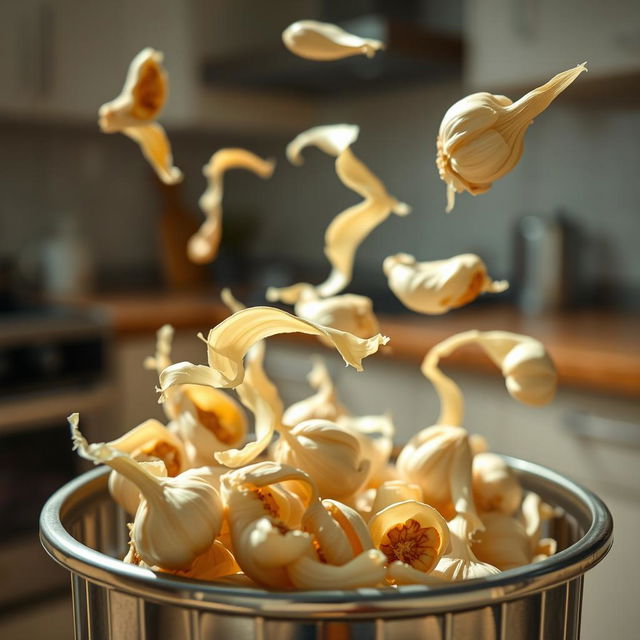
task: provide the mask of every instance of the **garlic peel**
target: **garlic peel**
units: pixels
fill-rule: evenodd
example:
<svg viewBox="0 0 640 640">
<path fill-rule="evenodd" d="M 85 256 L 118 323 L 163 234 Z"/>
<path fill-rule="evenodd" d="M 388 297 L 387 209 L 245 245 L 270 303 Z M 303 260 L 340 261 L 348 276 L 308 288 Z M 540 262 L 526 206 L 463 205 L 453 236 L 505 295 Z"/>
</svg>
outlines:
<svg viewBox="0 0 640 640">
<path fill-rule="evenodd" d="M 346 363 L 361 371 L 362 367 L 361 363 L 362 359 L 378 350 L 379 346 L 388 342 L 388 338 L 379 334 L 367 339 L 358 338 L 348 333 L 315 324 L 278 309 L 269 307 L 252 307 L 237 312 L 210 331 L 207 339 L 209 367 L 187 363 L 174 364 L 163 371 L 160 377 L 160 384 L 162 392 L 177 384 L 191 383 L 217 387 L 237 387 L 242 381 L 245 373 L 242 359 L 251 346 L 262 339 L 278 334 L 296 332 L 328 338 L 339 352 Z"/>
<path fill-rule="evenodd" d="M 444 313 L 453 308 L 459 307 L 471 302 L 481 293 L 490 292 L 497 293 L 505 291 L 509 286 L 507 281 L 493 281 L 488 275 L 483 261 L 476 254 L 461 254 L 445 260 L 422 262 L 418 262 L 412 255 L 400 253 L 386 258 L 383 263 L 383 271 L 387 277 L 389 288 L 407 308 L 420 313 L 435 315 Z"/>
<path fill-rule="evenodd" d="M 203 167 L 203 174 L 208 178 L 208 187 L 199 200 L 199 205 L 205 216 L 205 220 L 198 231 L 190 238 L 187 249 L 188 256 L 194 262 L 201 264 L 210 262 L 216 257 L 221 237 L 222 213 L 222 203 L 224 191 L 224 174 L 231 169 L 245 169 L 264 179 L 271 177 L 275 166 L 275 161 L 271 159 L 263 159 L 248 150 L 240 148 L 223 148 L 212 155 L 208 164 Z"/>
<path fill-rule="evenodd" d="M 348 32 L 334 24 L 312 20 L 300 20 L 289 25 L 282 34 L 283 43 L 293 53 L 303 58 L 318 61 L 330 61 L 361 54 L 370 58 L 374 56 L 377 51 L 384 48 L 384 43 L 378 40 L 367 38 L 362 38 Z"/>
<path fill-rule="evenodd" d="M 153 168 L 160 179 L 166 184 L 172 185 L 182 181 L 183 177 L 181 170 L 173 165 L 173 156 L 167 135 L 163 127 L 158 123 L 153 122 L 145 125 L 123 128 L 122 133 L 137 143 L 146 159 Z"/>
<path fill-rule="evenodd" d="M 303 164 L 302 151 L 309 146 L 314 146 L 331 156 L 337 157 L 357 140 L 360 131 L 358 125 L 342 124 L 326 125 L 313 127 L 299 134 L 287 145 L 286 152 L 287 157 L 291 164 L 299 166 Z"/>
</svg>

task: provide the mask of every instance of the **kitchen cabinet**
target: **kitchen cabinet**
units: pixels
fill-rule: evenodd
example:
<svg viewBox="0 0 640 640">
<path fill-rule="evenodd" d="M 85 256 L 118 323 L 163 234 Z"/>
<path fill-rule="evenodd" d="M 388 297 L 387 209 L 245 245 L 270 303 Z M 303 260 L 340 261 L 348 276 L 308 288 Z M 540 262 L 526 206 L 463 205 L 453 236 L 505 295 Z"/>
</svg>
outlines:
<svg viewBox="0 0 640 640">
<path fill-rule="evenodd" d="M 129 62 L 143 47 L 152 46 L 164 52 L 170 79 L 170 96 L 160 120 L 170 127 L 238 130 L 258 132 L 271 131 L 296 132 L 309 126 L 312 121 L 313 105 L 309 100 L 260 92 L 216 89 L 204 86 L 200 76 L 200 66 L 210 39 L 216 40 L 216 31 L 224 30 L 224 24 L 215 20 L 215 14 L 206 14 L 212 25 L 206 40 L 202 24 L 197 31 L 202 3 L 140 0 L 134 3 L 121 0 L 103 3 L 74 0 L 24 0 L 14 3 L 4 2 L 0 7 L 0 40 L 4 47 L 0 59 L 0 115 L 43 121 L 95 122 L 99 106 L 117 95 L 122 87 Z"/>
<path fill-rule="evenodd" d="M 565 0 L 559 3 L 552 0 L 467 0 L 465 7 L 465 33 L 468 44 L 465 69 L 465 79 L 471 88 L 492 91 L 513 87 L 521 88 L 547 79 L 558 72 L 587 60 L 589 71 L 585 81 L 616 76 L 623 76 L 640 73 L 640 26 L 637 21 L 637 4 L 631 0 L 612 0 L 605 2 L 594 0 Z"/>
</svg>

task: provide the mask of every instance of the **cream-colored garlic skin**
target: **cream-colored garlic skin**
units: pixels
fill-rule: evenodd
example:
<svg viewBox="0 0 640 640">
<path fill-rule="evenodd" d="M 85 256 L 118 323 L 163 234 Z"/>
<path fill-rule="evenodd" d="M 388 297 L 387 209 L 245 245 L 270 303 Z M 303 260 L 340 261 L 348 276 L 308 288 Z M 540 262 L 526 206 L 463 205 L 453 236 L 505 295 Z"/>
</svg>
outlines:
<svg viewBox="0 0 640 640">
<path fill-rule="evenodd" d="M 206 218 L 198 231 L 190 238 L 187 249 L 188 256 L 194 263 L 203 264 L 213 261 L 217 255 L 222 233 L 222 203 L 224 191 L 224 174 L 231 169 L 245 169 L 264 179 L 270 178 L 275 168 L 275 161 L 271 159 L 263 159 L 248 150 L 240 148 L 224 148 L 214 153 L 211 157 L 208 164 L 203 167 L 203 173 L 208 181 L 208 187 L 199 200 L 199 205 Z"/>
<path fill-rule="evenodd" d="M 174 165 L 169 141 L 163 127 L 155 121 L 166 100 L 168 89 L 167 75 L 162 66 L 163 54 L 149 47 L 141 51 L 130 64 L 123 90 L 117 98 L 101 106 L 99 110 L 99 126 L 104 133 L 121 132 L 138 143 L 144 155 L 156 172 L 159 178 L 167 184 L 174 184 L 182 180 L 182 172 Z"/>
<path fill-rule="evenodd" d="M 316 390 L 315 394 L 288 407 L 281 418 L 284 425 L 292 427 L 302 422 L 313 419 L 320 419 L 334 422 L 341 416 L 347 415 L 348 411 L 339 401 L 335 387 L 323 360 L 319 357 L 314 359 L 313 367 L 307 378 L 311 387 Z"/>
<path fill-rule="evenodd" d="M 287 145 L 286 154 L 292 165 L 300 166 L 305 162 L 301 152 L 308 146 L 314 146 L 329 155 L 337 157 L 354 143 L 357 139 L 360 131 L 358 125 L 344 124 L 324 125 L 313 127 L 299 134 Z"/>
<path fill-rule="evenodd" d="M 196 384 L 215 387 L 236 387 L 242 383 L 245 373 L 243 359 L 249 349 L 256 343 L 266 338 L 278 334 L 296 332 L 328 338 L 346 362 L 361 372 L 361 360 L 378 350 L 379 346 L 388 342 L 388 338 L 379 334 L 366 339 L 362 339 L 345 332 L 322 326 L 302 319 L 279 309 L 268 307 L 252 307 L 238 311 L 211 330 L 207 338 L 209 366 L 196 365 L 186 362 L 174 364 L 163 371 L 160 376 L 160 387 L 164 398 L 168 389 L 176 385 L 185 384 Z"/>
<path fill-rule="evenodd" d="M 377 51 L 384 48 L 384 44 L 380 41 L 374 39 L 364 38 L 351 34 L 334 24 L 310 20 L 300 20 L 287 27 L 282 35 L 283 43 L 291 52 L 300 57 L 316 61 L 331 61 L 362 54 L 370 58 L 374 56 Z"/>
<path fill-rule="evenodd" d="M 278 462 L 302 469 L 315 481 L 321 497 L 339 500 L 350 497 L 362 488 L 368 477 L 370 466 L 370 461 L 363 458 L 359 439 L 334 423 L 323 420 L 310 420 L 297 425 L 290 430 L 283 430 L 273 452 L 274 458 Z"/>
<path fill-rule="evenodd" d="M 455 103 L 445 114 L 441 123 L 437 140 L 437 164 L 441 178 L 447 185 L 447 213 L 453 209 L 455 194 L 465 191 L 475 195 L 488 191 L 494 182 L 512 170 L 519 161 L 523 151 L 525 133 L 536 117 L 586 69 L 586 62 L 573 68 L 558 74 L 545 84 L 531 91 L 514 103 L 507 97 L 483 92 L 472 94 Z"/>
<path fill-rule="evenodd" d="M 118 504 L 131 516 L 135 515 L 141 500 L 140 492 L 137 486 L 127 478 L 113 469 L 109 475 L 108 486 L 109 492 L 114 501 Z M 159 460 L 147 460 L 138 462 L 145 470 L 154 475 L 160 477 L 167 477 L 167 469 L 165 464 Z"/>
<path fill-rule="evenodd" d="M 483 261 L 476 254 L 461 254 L 445 260 L 422 262 L 417 262 L 414 256 L 404 253 L 400 253 L 386 258 L 383 263 L 383 271 L 387 277 L 389 288 L 407 308 L 420 313 L 434 315 L 443 314 L 451 309 L 470 303 L 480 294 L 486 292 L 502 292 L 508 288 L 507 281 L 493 281 L 488 275 Z"/>
<path fill-rule="evenodd" d="M 81 456 L 97 464 L 107 464 L 134 483 L 139 489 L 142 499 L 136 513 L 131 535 L 137 553 L 146 564 L 171 569 L 187 569 L 199 554 L 204 552 L 213 544 L 221 529 L 223 517 L 223 509 L 219 495 L 213 484 L 218 478 L 213 479 L 207 469 L 190 469 L 174 477 L 156 477 L 128 455 L 104 443 L 89 444 L 78 429 L 79 415 L 74 413 L 69 419 L 74 447 Z"/>
<path fill-rule="evenodd" d="M 378 321 L 374 313 L 371 299 L 365 296 L 350 294 L 344 294 L 322 299 L 318 298 L 310 299 L 300 299 L 295 306 L 295 313 L 300 317 L 325 326 L 348 332 L 361 338 L 365 338 L 379 333 L 380 329 Z"/>
<path fill-rule="evenodd" d="M 473 457 L 472 470 L 473 493 L 475 504 L 480 511 L 496 511 L 509 516 L 513 515 L 519 508 L 522 501 L 523 491 L 517 478 L 512 470 L 501 457 L 495 454 L 486 452 L 477 454 Z"/>
<path fill-rule="evenodd" d="M 532 555 L 529 540 L 524 526 L 518 520 L 503 513 L 492 512 L 480 515 L 486 530 L 477 533 L 472 544 L 472 550 L 479 560 L 494 566 L 502 571 L 527 564 L 532 561 Z"/>
</svg>

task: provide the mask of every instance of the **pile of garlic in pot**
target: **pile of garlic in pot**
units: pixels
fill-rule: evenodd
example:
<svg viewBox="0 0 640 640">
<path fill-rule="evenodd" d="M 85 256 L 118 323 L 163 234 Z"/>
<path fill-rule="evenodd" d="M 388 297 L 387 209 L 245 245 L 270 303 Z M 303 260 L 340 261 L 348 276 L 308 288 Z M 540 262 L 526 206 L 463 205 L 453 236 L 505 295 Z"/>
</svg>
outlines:
<svg viewBox="0 0 640 640">
<path fill-rule="evenodd" d="M 150 418 L 110 443 L 88 443 L 81 432 L 79 414 L 69 416 L 74 447 L 80 456 L 111 467 L 108 491 L 131 519 L 129 550 L 123 562 L 188 578 L 284 590 L 346 589 L 417 584 L 435 587 L 455 581 L 484 577 L 550 557 L 556 550 L 556 541 L 541 534 L 555 511 L 533 492 L 526 491 L 503 458 L 490 452 L 483 437 L 470 434 L 463 425 L 463 394 L 455 382 L 441 371 L 439 362 L 461 346 L 476 344 L 500 370 L 513 400 L 538 407 L 554 398 L 556 370 L 544 346 L 532 337 L 501 331 L 468 331 L 451 336 L 426 352 L 420 369 L 439 395 L 440 412 L 434 424 L 418 431 L 392 460 L 394 427 L 391 415 L 351 415 L 320 356 L 310 363 L 311 396 L 285 408 L 278 390 L 264 368 L 267 337 L 295 332 L 316 336 L 324 346 L 337 351 L 346 364 L 361 372 L 364 359 L 386 349 L 389 338 L 381 334 L 369 297 L 342 293 L 351 281 L 355 255 L 363 240 L 392 214 L 407 216 L 412 208 L 395 198 L 352 150 L 360 129 L 350 124 L 316 126 L 297 136 L 285 150 L 290 163 L 303 165 L 303 149 L 313 145 L 335 159 L 336 175 L 363 200 L 336 216 L 325 232 L 325 253 L 332 270 L 322 284 L 298 283 L 265 292 L 267 300 L 291 305 L 295 314 L 270 306 L 245 307 L 226 289 L 221 296 L 231 315 L 204 336 L 208 365 L 171 361 L 173 329 L 167 324 L 158 331 L 155 353 L 144 365 L 156 371 L 166 424 Z M 516 165 L 523 151 L 523 135 L 536 117 L 585 69 L 584 64 L 559 74 L 517 101 L 483 92 L 461 99 L 445 113 L 437 140 L 437 167 L 447 186 L 447 211 L 453 207 L 455 192 L 483 193 Z M 100 126 L 104 132 L 121 132 L 136 141 L 160 178 L 170 184 L 180 180 L 166 132 L 156 119 L 166 100 L 168 81 L 160 52 L 146 48 L 132 61 L 122 93 L 100 109 Z M 421 314 L 440 314 L 472 302 L 480 293 L 505 291 L 509 283 L 492 280 L 479 256 L 465 253 L 443 260 L 418 262 L 413 256 L 401 253 L 385 258 L 382 268 L 392 291 L 406 307 Z M 214 260 L 222 238 L 223 175 L 230 168 L 245 168 L 266 180 L 276 165 L 242 148 L 217 150 L 203 170 L 209 184 L 199 203 L 206 219 L 185 250 L 194 262 Z M 293 53 L 314 62 L 377 53 L 385 44 L 348 33 L 334 25 L 307 20 L 291 24 L 283 34 L 283 43 Z M 248 438 L 250 415 L 254 434 Z"/>
</svg>

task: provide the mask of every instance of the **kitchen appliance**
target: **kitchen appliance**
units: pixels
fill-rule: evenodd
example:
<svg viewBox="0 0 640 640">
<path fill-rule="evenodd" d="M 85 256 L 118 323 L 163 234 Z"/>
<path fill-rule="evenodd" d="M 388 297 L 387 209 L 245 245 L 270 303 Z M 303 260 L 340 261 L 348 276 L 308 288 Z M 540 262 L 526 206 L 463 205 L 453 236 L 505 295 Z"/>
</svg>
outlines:
<svg viewBox="0 0 640 640">
<path fill-rule="evenodd" d="M 68 575 L 54 567 L 40 548 L 37 525 L 39 511 L 50 493 L 85 469 L 72 450 L 65 416 L 77 410 L 93 439 L 105 439 L 115 423 L 110 412 L 114 404 L 110 356 L 111 335 L 108 318 L 100 311 L 75 309 L 69 307 L 31 304 L 14 297 L 0 312 L 0 611 L 68 587 Z"/>
<path fill-rule="evenodd" d="M 557 539 L 559 552 L 548 559 L 478 580 L 464 581 L 433 589 L 413 584 L 395 590 L 370 588 L 347 591 L 274 592 L 248 586 L 194 581 L 152 571 L 119 561 L 125 552 L 128 539 L 125 514 L 109 497 L 107 486 L 109 469 L 101 468 L 89 472 L 59 490 L 46 504 L 41 515 L 41 538 L 47 552 L 71 572 L 76 639 L 143 640 L 225 638 L 297 639 L 310 638 L 372 638 L 388 640 L 416 638 L 493 640 L 543 638 L 547 640 L 579 639 L 583 574 L 603 558 L 612 545 L 612 518 L 605 505 L 592 493 L 549 469 L 514 458 L 504 457 L 526 489 L 534 491 L 558 509 L 545 534 Z"/>
</svg>

